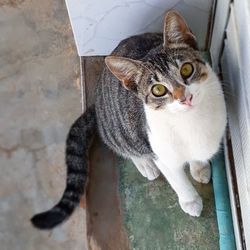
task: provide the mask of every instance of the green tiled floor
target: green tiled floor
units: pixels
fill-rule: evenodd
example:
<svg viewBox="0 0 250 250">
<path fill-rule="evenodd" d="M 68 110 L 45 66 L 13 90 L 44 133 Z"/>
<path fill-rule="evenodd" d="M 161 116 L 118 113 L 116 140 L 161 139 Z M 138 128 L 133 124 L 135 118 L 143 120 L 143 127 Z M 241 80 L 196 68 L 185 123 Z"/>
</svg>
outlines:
<svg viewBox="0 0 250 250">
<path fill-rule="evenodd" d="M 151 182 L 144 178 L 140 174 L 130 161 L 120 160 L 118 164 L 119 170 L 119 194 L 120 192 L 123 219 L 124 223 L 132 249 L 145 250 L 151 250 L 198 249 L 203 250 L 208 249 L 214 250 L 219 249 L 218 242 L 218 233 L 215 210 L 214 203 L 213 191 L 211 183 L 206 185 L 193 182 L 196 188 L 202 197 L 204 204 L 204 209 L 200 218 L 195 218 L 184 213 L 179 206 L 176 195 L 167 182 L 162 176 Z"/>
</svg>

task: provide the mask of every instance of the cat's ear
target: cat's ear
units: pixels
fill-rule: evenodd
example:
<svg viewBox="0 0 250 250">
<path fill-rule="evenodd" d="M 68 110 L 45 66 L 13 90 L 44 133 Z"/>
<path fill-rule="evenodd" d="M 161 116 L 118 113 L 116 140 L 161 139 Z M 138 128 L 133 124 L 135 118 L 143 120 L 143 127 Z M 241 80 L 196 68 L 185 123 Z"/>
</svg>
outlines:
<svg viewBox="0 0 250 250">
<path fill-rule="evenodd" d="M 163 46 L 164 48 L 168 48 L 182 46 L 183 44 L 187 45 L 196 50 L 198 49 L 196 38 L 188 26 L 183 18 L 178 12 L 174 11 L 168 11 L 165 16 L 164 27 L 164 42 Z"/>
<path fill-rule="evenodd" d="M 116 78 L 117 78 L 123 83 L 124 87 L 128 89 L 136 92 L 137 88 L 137 84 L 139 80 L 142 73 L 142 66 L 140 61 L 134 60 L 128 58 L 115 56 L 109 56 L 105 58 L 105 62 L 110 71 L 114 74 Z"/>
</svg>

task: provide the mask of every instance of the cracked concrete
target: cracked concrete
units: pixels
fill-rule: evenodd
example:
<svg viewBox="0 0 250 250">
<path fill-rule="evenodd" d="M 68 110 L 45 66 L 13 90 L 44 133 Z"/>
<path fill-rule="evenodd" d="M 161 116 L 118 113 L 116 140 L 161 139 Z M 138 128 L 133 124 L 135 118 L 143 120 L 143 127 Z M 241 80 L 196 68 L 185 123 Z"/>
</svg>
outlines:
<svg viewBox="0 0 250 250">
<path fill-rule="evenodd" d="M 66 223 L 52 231 L 42 232 L 35 229 L 31 226 L 29 219 L 33 214 L 49 208 L 58 201 L 63 191 L 66 170 L 64 162 L 64 146 L 66 135 L 70 125 L 81 112 L 80 95 L 79 62 L 67 13 L 65 4 L 63 0 L 58 1 L 48 0 L 43 1 L 19 0 L 4 1 L 0 2 L 0 25 L 1 29 L 0 46 L 0 172 L 0 234 L 1 250 L 32 250 L 63 249 L 82 250 L 87 249 L 85 237 L 86 232 L 85 225 L 85 210 L 80 207 Z"/>
</svg>

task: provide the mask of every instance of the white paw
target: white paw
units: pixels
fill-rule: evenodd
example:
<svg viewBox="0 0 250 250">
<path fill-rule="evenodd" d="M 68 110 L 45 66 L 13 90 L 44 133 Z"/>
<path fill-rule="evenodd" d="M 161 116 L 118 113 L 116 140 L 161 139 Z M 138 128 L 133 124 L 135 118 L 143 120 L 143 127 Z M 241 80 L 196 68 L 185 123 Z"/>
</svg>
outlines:
<svg viewBox="0 0 250 250">
<path fill-rule="evenodd" d="M 150 181 L 155 179 L 160 175 L 160 171 L 156 166 L 152 160 L 147 158 L 134 158 L 132 159 L 134 164 L 137 168 L 140 173 Z"/>
<path fill-rule="evenodd" d="M 145 171 L 145 175 L 144 175 L 147 179 L 151 181 L 152 180 L 156 179 L 160 174 L 160 173 L 159 169 L 149 166 L 145 167 L 144 166 Z"/>
<path fill-rule="evenodd" d="M 202 200 L 200 196 L 195 196 L 197 197 L 193 200 L 188 202 L 185 202 L 179 201 L 181 207 L 184 212 L 190 215 L 195 217 L 199 217 L 201 214 L 203 207 L 203 205 Z"/>
<path fill-rule="evenodd" d="M 211 168 L 209 163 L 205 163 L 205 164 L 200 162 L 197 162 L 190 164 L 190 171 L 192 176 L 197 182 L 201 183 L 206 184 L 210 181 L 211 177 Z"/>
</svg>

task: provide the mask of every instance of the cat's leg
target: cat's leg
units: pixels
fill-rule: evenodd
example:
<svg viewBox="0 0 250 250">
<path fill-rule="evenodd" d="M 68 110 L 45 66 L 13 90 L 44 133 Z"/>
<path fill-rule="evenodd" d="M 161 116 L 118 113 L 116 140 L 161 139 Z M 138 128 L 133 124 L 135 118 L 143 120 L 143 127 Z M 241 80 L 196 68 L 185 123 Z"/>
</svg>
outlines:
<svg viewBox="0 0 250 250">
<path fill-rule="evenodd" d="M 204 162 L 198 161 L 194 161 L 190 162 L 190 171 L 193 178 L 195 180 L 200 183 L 202 183 L 206 184 L 210 181 L 211 177 L 211 167 L 208 161 Z"/>
<path fill-rule="evenodd" d="M 152 180 L 156 179 L 160 174 L 160 171 L 155 164 L 152 158 L 148 156 L 144 156 L 140 157 L 131 157 L 131 159 L 138 170 L 144 177 L 148 178 L 148 180 Z"/>
<path fill-rule="evenodd" d="M 177 194 L 178 195 L 179 203 L 183 211 L 192 216 L 194 216 L 199 217 L 203 208 L 203 205 L 201 197 L 199 195 L 187 177 L 183 167 L 181 164 L 173 163 L 169 165 L 169 167 L 164 164 L 159 160 L 156 160 L 156 164 L 168 181 Z"/>
</svg>

